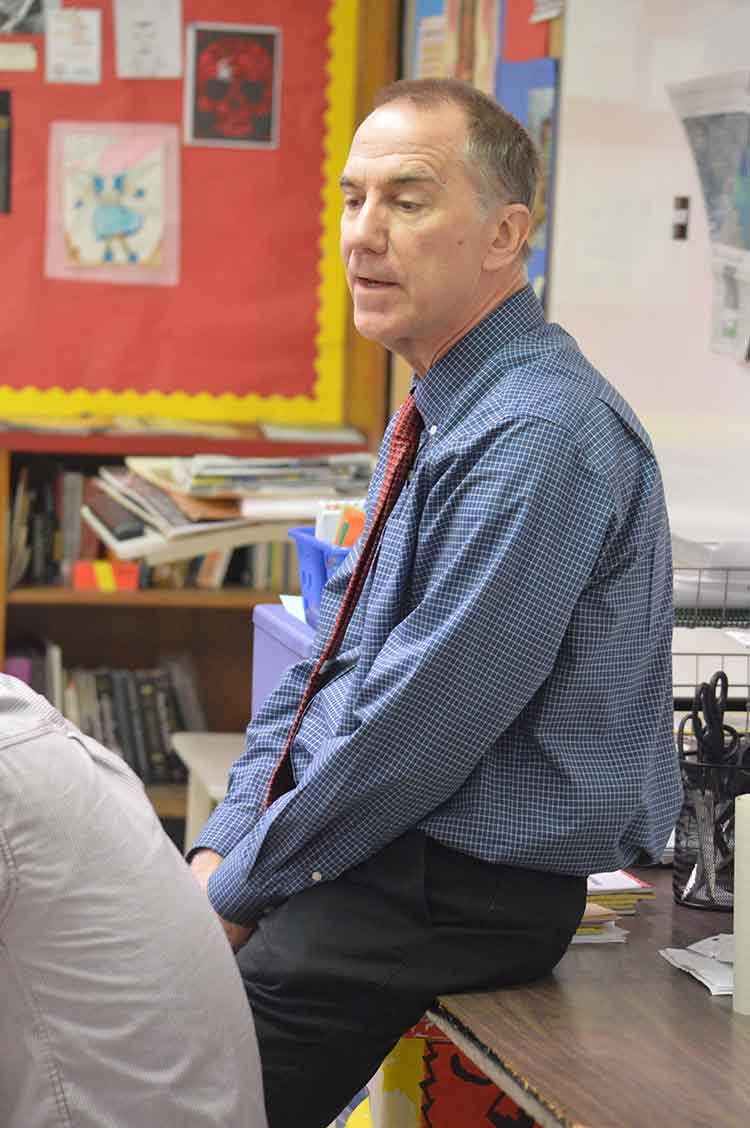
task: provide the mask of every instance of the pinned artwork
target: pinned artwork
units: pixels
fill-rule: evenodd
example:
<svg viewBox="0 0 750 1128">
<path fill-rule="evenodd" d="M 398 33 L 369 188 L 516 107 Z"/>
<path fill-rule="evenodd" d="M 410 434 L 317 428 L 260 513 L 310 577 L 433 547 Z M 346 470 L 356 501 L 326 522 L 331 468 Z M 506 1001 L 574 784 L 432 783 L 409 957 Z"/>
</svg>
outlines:
<svg viewBox="0 0 750 1128">
<path fill-rule="evenodd" d="M 242 148 L 277 148 L 279 141 L 279 118 L 281 59 L 281 31 L 276 28 L 235 24 L 199 23 L 188 26 L 187 55 L 187 80 L 185 84 L 185 139 L 188 144 Z"/>
<path fill-rule="evenodd" d="M 50 135 L 46 276 L 81 281 L 176 285 L 179 271 L 178 220 L 178 162 L 179 138 L 176 126 L 120 123 L 64 123 L 53 123 Z"/>
<path fill-rule="evenodd" d="M 713 299 L 711 346 L 715 352 L 731 356 L 740 361 L 750 361 L 750 70 L 719 74 L 670 85 L 667 89 L 674 108 L 681 120 L 697 171 L 705 207 L 711 244 Z"/>
<path fill-rule="evenodd" d="M 60 0 L 0 0 L 0 34 L 40 34 L 45 32 L 45 10 L 54 10 L 60 7 Z"/>
</svg>

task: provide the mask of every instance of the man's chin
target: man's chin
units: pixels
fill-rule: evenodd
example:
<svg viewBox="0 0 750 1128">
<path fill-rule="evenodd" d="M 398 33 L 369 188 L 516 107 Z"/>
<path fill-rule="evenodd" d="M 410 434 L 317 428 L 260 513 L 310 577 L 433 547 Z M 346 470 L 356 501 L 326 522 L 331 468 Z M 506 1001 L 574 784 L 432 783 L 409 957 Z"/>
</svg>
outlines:
<svg viewBox="0 0 750 1128">
<path fill-rule="evenodd" d="M 394 341 L 398 339 L 399 334 L 386 319 L 368 312 L 358 311 L 354 309 L 354 324 L 359 334 L 367 339 L 375 341 L 387 348 L 391 348 Z"/>
</svg>

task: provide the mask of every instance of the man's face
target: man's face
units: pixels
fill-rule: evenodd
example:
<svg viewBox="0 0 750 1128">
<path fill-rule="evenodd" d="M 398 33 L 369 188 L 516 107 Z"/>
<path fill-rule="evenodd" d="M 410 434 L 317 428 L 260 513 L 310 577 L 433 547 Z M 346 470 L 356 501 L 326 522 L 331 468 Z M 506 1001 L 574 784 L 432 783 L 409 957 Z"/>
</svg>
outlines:
<svg viewBox="0 0 750 1128">
<path fill-rule="evenodd" d="M 461 157 L 466 139 L 466 121 L 462 110 L 448 103 L 425 111 L 405 102 L 394 102 L 375 110 L 357 130 L 341 180 L 344 202 L 341 223 L 341 249 L 354 306 L 354 321 L 359 332 L 404 356 L 423 372 L 441 347 L 457 335 L 486 297 L 488 279 L 482 267 L 496 228 L 492 211 L 486 215 Z"/>
</svg>

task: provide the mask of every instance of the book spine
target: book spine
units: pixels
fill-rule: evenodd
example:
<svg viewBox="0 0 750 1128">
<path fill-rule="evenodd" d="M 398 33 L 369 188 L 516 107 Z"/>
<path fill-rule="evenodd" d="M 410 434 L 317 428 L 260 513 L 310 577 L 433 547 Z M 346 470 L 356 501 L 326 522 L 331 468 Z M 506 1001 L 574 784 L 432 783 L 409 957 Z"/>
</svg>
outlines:
<svg viewBox="0 0 750 1128">
<path fill-rule="evenodd" d="M 141 775 L 135 745 L 135 738 L 131 721 L 130 706 L 127 684 L 126 671 L 114 669 L 110 673 L 112 687 L 116 741 L 124 760 L 135 773 Z"/>
<path fill-rule="evenodd" d="M 177 710 L 172 688 L 167 671 L 160 667 L 155 673 L 155 686 L 157 711 L 159 719 L 162 741 L 166 756 L 171 780 L 176 783 L 184 783 L 187 779 L 187 770 L 183 762 L 172 747 L 172 735 L 179 727 Z"/>
<path fill-rule="evenodd" d="M 101 724 L 102 735 L 101 742 L 112 751 L 122 756 L 123 754 L 119 741 L 115 723 L 115 714 L 112 678 L 109 670 L 103 669 L 94 670 L 94 678 L 99 717 Z"/>
<path fill-rule="evenodd" d="M 219 549 L 205 554 L 195 578 L 196 587 L 204 589 L 217 589 L 222 586 L 232 554 L 233 549 Z"/>
<path fill-rule="evenodd" d="M 32 682 L 32 661 L 30 657 L 15 655 L 10 653 L 6 656 L 3 671 L 5 674 L 16 678 L 31 686 Z"/>
<path fill-rule="evenodd" d="M 56 477 L 44 482 L 42 492 L 46 543 L 45 548 L 45 578 L 43 582 L 51 585 L 56 583 L 60 576 L 60 564 L 62 556 L 62 539 L 59 518 L 58 492 Z"/>
<path fill-rule="evenodd" d="M 129 716 L 132 724 L 134 759 L 137 766 L 137 771 L 144 783 L 152 783 L 149 759 L 139 693 L 135 674 L 131 671 L 125 670 L 123 676 L 129 709 Z"/>
<path fill-rule="evenodd" d="M 79 532 L 79 559 L 86 560 L 93 560 L 99 556 L 102 542 L 89 524 L 81 518 L 80 505 L 77 516 Z M 92 476 L 87 476 L 83 481 L 81 505 L 89 505 L 92 498 L 98 494 L 98 489 L 96 485 L 96 479 Z"/>
<path fill-rule="evenodd" d="M 137 688 L 143 727 L 144 740 L 149 769 L 149 783 L 162 783 L 169 782 L 171 777 L 167 757 L 167 750 L 164 746 L 156 698 L 156 678 L 153 670 L 137 670 L 134 675 Z"/>
<path fill-rule="evenodd" d="M 80 711 L 77 687 L 72 671 L 67 672 L 63 693 L 63 706 L 62 711 L 64 716 L 74 725 L 80 729 Z"/>
<path fill-rule="evenodd" d="M 190 731 L 206 731 L 208 727 L 204 709 L 198 692 L 197 683 L 193 665 L 187 654 L 180 654 L 164 659 L 164 665 L 168 674 L 179 713 L 180 728 Z"/>
<path fill-rule="evenodd" d="M 81 526 L 80 511 L 83 500 L 83 474 L 77 471 L 61 471 L 61 512 L 60 516 L 61 538 L 61 574 L 63 583 L 70 585 L 73 563 L 80 557 L 81 537 Z"/>
</svg>

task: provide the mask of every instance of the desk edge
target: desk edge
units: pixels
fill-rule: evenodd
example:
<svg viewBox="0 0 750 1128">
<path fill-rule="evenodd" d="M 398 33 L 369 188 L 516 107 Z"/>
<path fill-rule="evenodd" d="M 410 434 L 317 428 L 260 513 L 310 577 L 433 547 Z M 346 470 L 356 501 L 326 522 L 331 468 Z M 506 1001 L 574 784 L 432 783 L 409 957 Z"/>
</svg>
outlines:
<svg viewBox="0 0 750 1128">
<path fill-rule="evenodd" d="M 463 1053 L 468 1057 L 500 1088 L 525 1111 L 532 1116 L 542 1128 L 588 1128 L 583 1123 L 568 1116 L 564 1110 L 537 1092 L 530 1083 L 507 1062 L 503 1062 L 496 1053 L 478 1039 L 448 1008 L 443 1001 L 437 1000 L 434 1006 L 428 1010 L 427 1017 L 438 1026 Z"/>
</svg>

